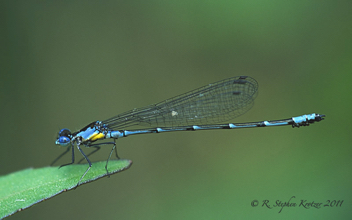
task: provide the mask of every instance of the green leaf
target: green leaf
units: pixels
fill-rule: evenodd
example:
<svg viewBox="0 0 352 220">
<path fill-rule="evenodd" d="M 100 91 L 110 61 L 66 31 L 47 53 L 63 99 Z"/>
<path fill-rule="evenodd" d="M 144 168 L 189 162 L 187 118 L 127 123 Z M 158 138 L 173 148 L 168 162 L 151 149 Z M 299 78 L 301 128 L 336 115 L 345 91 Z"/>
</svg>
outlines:
<svg viewBox="0 0 352 220">
<path fill-rule="evenodd" d="M 88 164 L 72 164 L 58 169 L 58 167 L 47 167 L 35 169 L 31 168 L 16 172 L 0 177 L 0 219 L 6 217 L 31 206 L 68 190 L 75 188 L 77 183 L 88 167 Z M 105 168 L 106 161 L 92 163 L 92 166 L 79 185 L 93 181 L 108 175 L 107 174 Z M 132 161 L 124 159 L 120 159 L 118 160 L 110 160 L 108 165 L 109 175 L 114 174 L 127 169 L 131 166 Z"/>
</svg>

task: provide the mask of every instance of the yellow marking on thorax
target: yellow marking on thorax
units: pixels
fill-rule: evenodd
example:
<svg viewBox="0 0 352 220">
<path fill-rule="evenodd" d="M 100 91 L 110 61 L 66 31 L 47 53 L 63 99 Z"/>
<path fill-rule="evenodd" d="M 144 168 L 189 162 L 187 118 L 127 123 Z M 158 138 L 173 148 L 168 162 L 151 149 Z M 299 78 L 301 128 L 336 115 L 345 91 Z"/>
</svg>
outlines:
<svg viewBox="0 0 352 220">
<path fill-rule="evenodd" d="M 90 137 L 90 141 L 94 141 L 105 138 L 105 135 L 102 133 L 96 133 L 98 134 L 94 134 Z"/>
</svg>

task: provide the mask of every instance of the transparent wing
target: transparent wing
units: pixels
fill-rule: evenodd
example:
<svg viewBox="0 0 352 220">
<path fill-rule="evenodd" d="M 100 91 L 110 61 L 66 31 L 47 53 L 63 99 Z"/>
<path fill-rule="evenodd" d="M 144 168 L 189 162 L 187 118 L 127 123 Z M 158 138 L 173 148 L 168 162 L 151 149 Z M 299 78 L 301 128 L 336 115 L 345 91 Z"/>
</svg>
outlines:
<svg viewBox="0 0 352 220">
<path fill-rule="evenodd" d="M 226 121 L 239 116 L 243 114 L 251 108 L 258 91 L 258 83 L 252 77 L 245 76 L 234 77 L 210 84 L 194 90 L 161 102 L 141 108 L 137 108 L 103 121 L 104 124 L 111 129 L 124 129 L 128 127 L 137 125 L 155 127 L 168 127 L 194 125 L 214 124 Z"/>
</svg>

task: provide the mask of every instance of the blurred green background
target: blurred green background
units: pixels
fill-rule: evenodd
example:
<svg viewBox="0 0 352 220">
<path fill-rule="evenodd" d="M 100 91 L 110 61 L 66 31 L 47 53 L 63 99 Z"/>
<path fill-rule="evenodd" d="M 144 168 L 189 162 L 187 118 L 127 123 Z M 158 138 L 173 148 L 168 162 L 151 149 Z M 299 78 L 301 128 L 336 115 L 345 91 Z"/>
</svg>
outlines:
<svg viewBox="0 0 352 220">
<path fill-rule="evenodd" d="M 135 161 L 129 170 L 62 194 L 14 215 L 11 219 L 251 219 L 347 219 L 351 214 L 351 167 L 351 121 L 352 25 L 352 1 L 117 1 L 1 1 L 1 78 L 0 82 L 1 120 L 1 175 L 27 168 L 48 166 L 64 149 L 53 144 L 60 128 L 76 130 L 95 120 L 103 120 L 133 108 L 152 104 L 210 83 L 234 76 L 249 75 L 259 81 L 259 93 L 254 106 L 248 113 L 231 122 L 240 122 L 281 119 L 308 113 L 327 114 L 326 120 L 308 127 L 293 129 L 289 127 L 174 133 L 132 136 L 117 141 L 120 156 Z M 291 201 L 299 204 L 301 200 L 326 204 L 327 200 L 345 200 L 341 207 L 328 207 L 306 209 L 301 207 L 279 209 L 262 207 L 263 200 L 287 202 L 293 196 Z M 109 146 L 90 158 L 94 161 L 105 160 L 111 150 Z M 59 161 L 58 165 L 71 161 L 69 155 Z M 259 206 L 251 207 L 252 200 L 259 200 Z M 82 158 L 77 152 L 76 159 Z"/>
</svg>

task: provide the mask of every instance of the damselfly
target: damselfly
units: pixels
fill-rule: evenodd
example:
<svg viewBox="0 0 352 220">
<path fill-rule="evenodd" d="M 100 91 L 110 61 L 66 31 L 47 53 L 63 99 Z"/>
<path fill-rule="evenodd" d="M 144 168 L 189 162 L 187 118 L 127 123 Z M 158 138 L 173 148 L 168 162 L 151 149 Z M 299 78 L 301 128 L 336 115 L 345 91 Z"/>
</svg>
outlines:
<svg viewBox="0 0 352 220">
<path fill-rule="evenodd" d="M 158 133 L 174 131 L 191 131 L 217 129 L 230 129 L 274 126 L 291 125 L 294 127 L 306 126 L 312 123 L 321 121 L 326 116 L 314 113 L 281 120 L 240 123 L 217 124 L 242 115 L 252 107 L 258 90 L 258 84 L 256 80 L 247 76 L 237 76 L 207 85 L 189 92 L 161 102 L 141 108 L 137 108 L 103 121 L 94 121 L 78 131 L 73 133 L 68 129 L 61 129 L 55 144 L 68 147 L 66 151 L 59 156 L 52 164 L 72 149 L 72 162 L 59 167 L 73 164 L 75 160 L 74 153 L 74 144 L 89 164 L 87 169 L 78 182 L 77 187 L 92 165 L 88 157 L 89 156 L 99 150 L 101 145 L 112 145 L 112 149 L 106 162 L 105 168 L 109 176 L 108 163 L 114 151 L 118 159 L 116 147 L 116 139 L 137 134 Z M 87 155 L 81 150 L 81 145 L 88 147 L 97 148 Z M 125 130 L 132 126 L 147 126 L 153 128 Z M 109 142 L 97 142 L 105 139 L 113 139 Z"/>
</svg>

